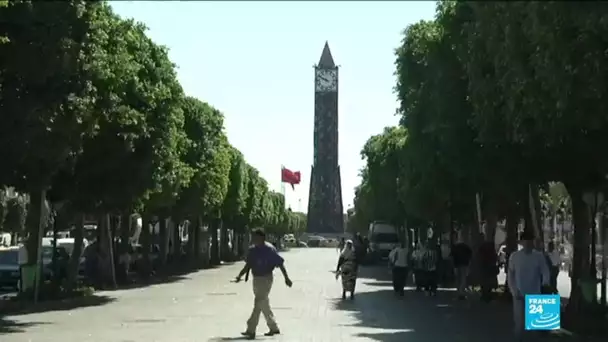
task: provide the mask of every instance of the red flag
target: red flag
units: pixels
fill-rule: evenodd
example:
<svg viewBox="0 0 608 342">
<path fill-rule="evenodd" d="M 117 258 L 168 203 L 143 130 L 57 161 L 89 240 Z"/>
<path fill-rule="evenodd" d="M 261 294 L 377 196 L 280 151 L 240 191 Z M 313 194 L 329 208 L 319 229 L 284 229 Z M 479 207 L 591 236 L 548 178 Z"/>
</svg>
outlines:
<svg viewBox="0 0 608 342">
<path fill-rule="evenodd" d="M 292 171 L 284 167 L 282 167 L 281 172 L 281 180 L 283 183 L 287 183 L 291 185 L 293 190 L 295 190 L 294 184 L 295 185 L 300 184 L 301 178 L 301 173 L 298 171 Z"/>
</svg>

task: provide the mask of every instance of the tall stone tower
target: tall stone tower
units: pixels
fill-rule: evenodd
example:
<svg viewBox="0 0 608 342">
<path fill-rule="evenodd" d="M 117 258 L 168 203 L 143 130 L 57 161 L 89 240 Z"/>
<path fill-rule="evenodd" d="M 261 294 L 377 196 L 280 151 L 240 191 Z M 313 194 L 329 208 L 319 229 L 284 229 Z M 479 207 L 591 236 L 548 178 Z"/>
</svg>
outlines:
<svg viewBox="0 0 608 342">
<path fill-rule="evenodd" d="M 307 232 L 312 233 L 343 233 L 344 229 L 343 208 L 342 202 L 340 169 L 338 161 L 338 68 L 335 64 L 327 42 L 326 42 L 319 61 L 315 68 L 314 84 L 315 94 L 314 130 L 314 152 L 309 194 Z"/>
</svg>

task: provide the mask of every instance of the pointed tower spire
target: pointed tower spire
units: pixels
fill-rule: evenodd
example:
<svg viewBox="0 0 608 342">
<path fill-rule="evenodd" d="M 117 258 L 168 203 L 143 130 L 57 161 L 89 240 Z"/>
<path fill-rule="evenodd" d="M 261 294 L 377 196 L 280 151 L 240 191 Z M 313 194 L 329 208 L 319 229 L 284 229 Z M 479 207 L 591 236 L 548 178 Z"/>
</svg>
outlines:
<svg viewBox="0 0 608 342">
<path fill-rule="evenodd" d="M 319 61 L 317 67 L 322 68 L 335 68 L 336 66 L 332 57 L 329 46 L 327 41 L 326 41 Z"/>
</svg>

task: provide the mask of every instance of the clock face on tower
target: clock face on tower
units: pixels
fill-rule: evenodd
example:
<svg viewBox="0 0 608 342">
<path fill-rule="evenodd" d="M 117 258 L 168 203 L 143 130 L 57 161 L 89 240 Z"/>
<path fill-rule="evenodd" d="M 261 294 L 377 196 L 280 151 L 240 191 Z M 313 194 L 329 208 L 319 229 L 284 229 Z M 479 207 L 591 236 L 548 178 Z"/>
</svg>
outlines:
<svg viewBox="0 0 608 342">
<path fill-rule="evenodd" d="M 315 79 L 315 91 L 320 92 L 328 92 L 337 91 L 337 87 L 338 75 L 336 69 L 317 69 Z"/>
</svg>

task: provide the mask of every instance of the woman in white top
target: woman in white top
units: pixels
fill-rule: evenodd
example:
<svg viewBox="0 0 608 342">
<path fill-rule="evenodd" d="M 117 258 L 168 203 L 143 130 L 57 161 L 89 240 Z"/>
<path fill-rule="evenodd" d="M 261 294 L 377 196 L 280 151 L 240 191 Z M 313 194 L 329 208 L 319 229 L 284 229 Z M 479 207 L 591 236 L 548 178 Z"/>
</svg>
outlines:
<svg viewBox="0 0 608 342">
<path fill-rule="evenodd" d="M 389 263 L 392 268 L 392 279 L 393 287 L 395 294 L 400 296 L 404 296 L 404 288 L 406 284 L 407 280 L 408 273 L 409 255 L 409 251 L 404 241 L 399 246 L 395 247 L 389 254 Z"/>
</svg>

